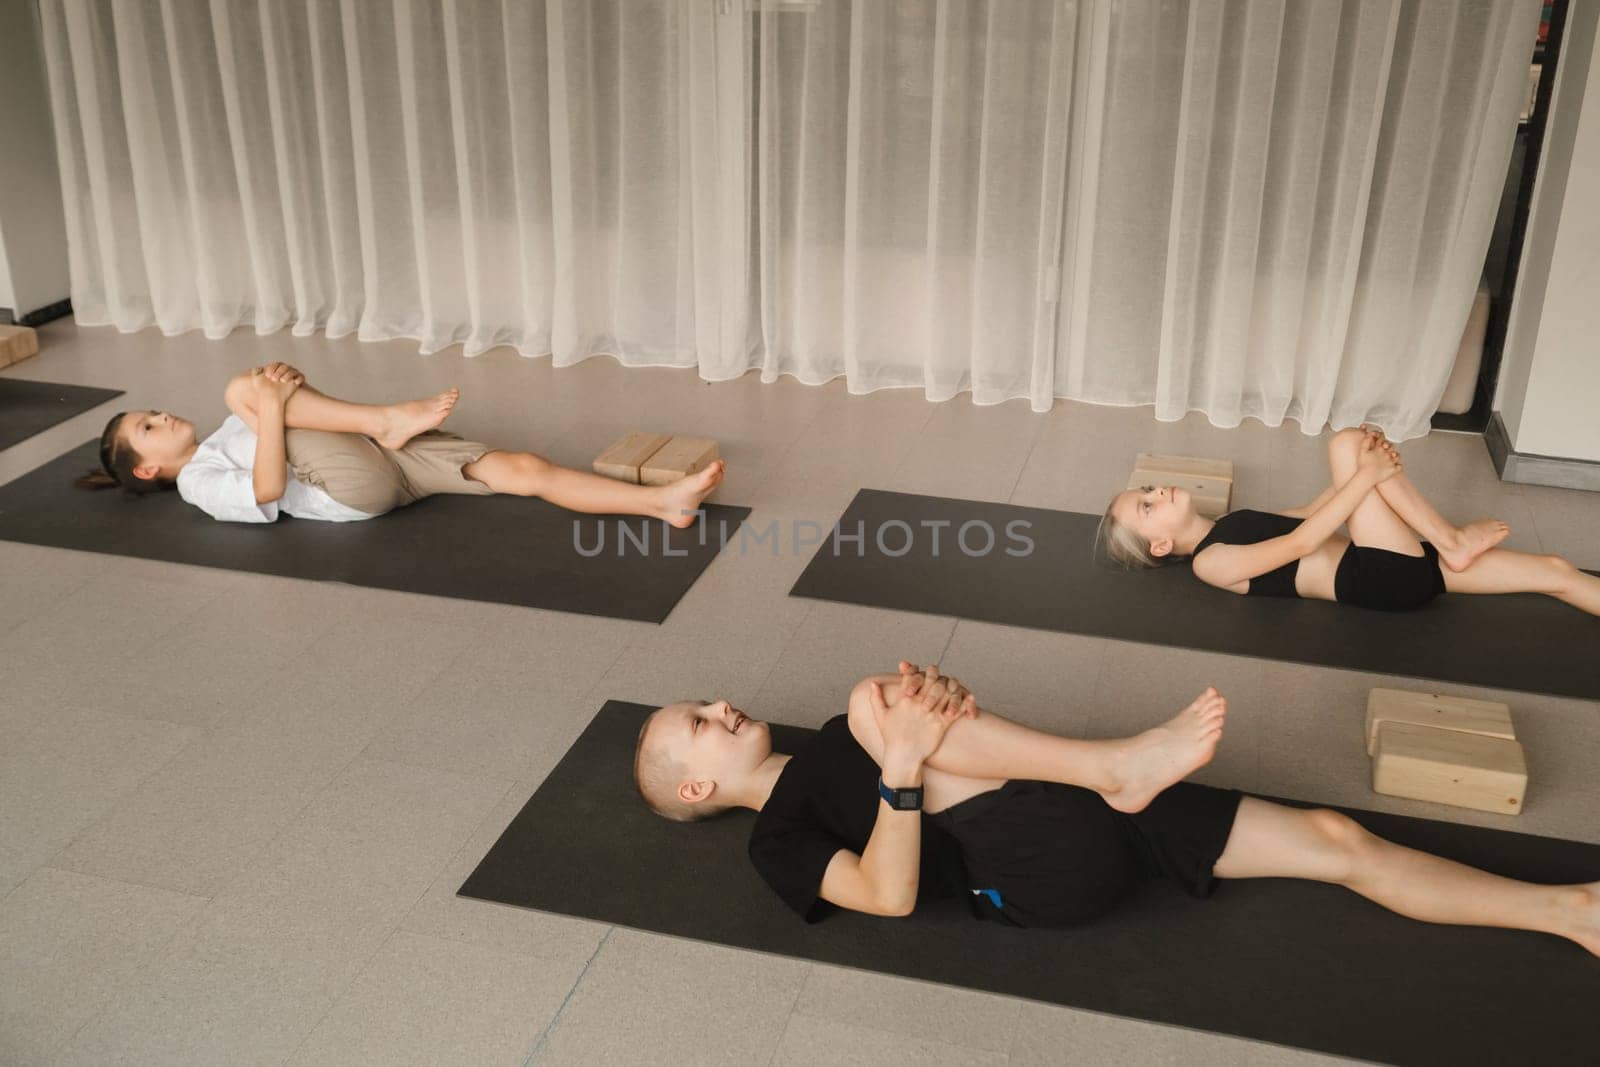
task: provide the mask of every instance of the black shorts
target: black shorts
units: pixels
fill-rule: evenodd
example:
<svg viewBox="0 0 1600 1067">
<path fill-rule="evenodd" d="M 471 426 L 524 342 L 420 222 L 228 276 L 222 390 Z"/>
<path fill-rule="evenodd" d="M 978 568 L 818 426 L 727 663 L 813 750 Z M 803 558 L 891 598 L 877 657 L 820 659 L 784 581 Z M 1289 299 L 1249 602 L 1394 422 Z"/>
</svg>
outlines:
<svg viewBox="0 0 1600 1067">
<path fill-rule="evenodd" d="M 1423 607 L 1446 589 L 1435 546 L 1422 542 L 1423 556 L 1415 557 L 1383 549 L 1350 544 L 1341 558 L 1335 573 L 1335 597 L 1338 602 L 1387 611 L 1405 611 Z"/>
<path fill-rule="evenodd" d="M 1199 898 L 1211 895 L 1216 881 L 1211 869 L 1227 843 L 1241 794 L 1185 782 L 1165 790 L 1141 813 L 1118 813 L 1093 791 L 1053 783 L 1013 780 L 999 789 L 977 796 L 930 817 L 959 841 L 966 866 L 976 913 L 1020 926 L 1062 926 L 1084 922 L 1113 909 L 1146 879 L 1165 876 Z"/>
</svg>

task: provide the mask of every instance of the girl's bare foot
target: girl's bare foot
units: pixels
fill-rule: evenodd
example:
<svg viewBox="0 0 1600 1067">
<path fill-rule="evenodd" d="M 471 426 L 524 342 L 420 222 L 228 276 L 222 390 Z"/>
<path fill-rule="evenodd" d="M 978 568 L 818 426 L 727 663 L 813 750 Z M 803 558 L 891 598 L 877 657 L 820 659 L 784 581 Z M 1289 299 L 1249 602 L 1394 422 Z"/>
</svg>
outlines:
<svg viewBox="0 0 1600 1067">
<path fill-rule="evenodd" d="M 1583 886 L 1576 886 L 1563 892 L 1571 894 L 1569 919 L 1570 925 L 1567 935 L 1595 956 L 1600 956 L 1600 881 Z"/>
<path fill-rule="evenodd" d="M 1113 759 L 1113 786 L 1100 791 L 1108 804 L 1117 810 L 1131 813 L 1142 810 L 1161 792 L 1210 761 L 1222 733 L 1227 701 L 1214 687 L 1208 687 L 1193 703 L 1168 722 L 1120 743 L 1122 748 Z"/>
<path fill-rule="evenodd" d="M 1466 525 L 1458 530 L 1456 542 L 1453 546 L 1438 546 L 1441 561 L 1453 572 L 1464 572 L 1484 552 L 1503 542 L 1510 532 L 1508 524 L 1498 520 L 1480 520 Z"/>
<path fill-rule="evenodd" d="M 660 517 L 674 527 L 685 528 L 693 524 L 700 504 L 722 482 L 726 469 L 725 461 L 717 460 L 701 471 L 689 475 L 663 488 L 663 504 L 659 513 Z"/>
<path fill-rule="evenodd" d="M 399 449 L 415 436 L 439 426 L 450 414 L 459 397 L 459 389 L 453 388 L 434 396 L 384 407 L 384 428 L 382 433 L 373 437 L 380 446 L 393 450 Z"/>
</svg>

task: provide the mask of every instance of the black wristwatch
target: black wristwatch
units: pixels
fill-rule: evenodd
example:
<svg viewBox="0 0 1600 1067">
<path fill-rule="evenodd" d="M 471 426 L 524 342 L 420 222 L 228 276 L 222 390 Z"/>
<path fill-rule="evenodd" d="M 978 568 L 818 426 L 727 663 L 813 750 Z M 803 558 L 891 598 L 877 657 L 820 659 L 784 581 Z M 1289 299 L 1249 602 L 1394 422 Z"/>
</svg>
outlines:
<svg viewBox="0 0 1600 1067">
<path fill-rule="evenodd" d="M 923 786 L 900 789 L 888 787 L 880 776 L 878 783 L 878 791 L 883 800 L 895 811 L 916 811 L 921 809 L 923 804 Z"/>
</svg>

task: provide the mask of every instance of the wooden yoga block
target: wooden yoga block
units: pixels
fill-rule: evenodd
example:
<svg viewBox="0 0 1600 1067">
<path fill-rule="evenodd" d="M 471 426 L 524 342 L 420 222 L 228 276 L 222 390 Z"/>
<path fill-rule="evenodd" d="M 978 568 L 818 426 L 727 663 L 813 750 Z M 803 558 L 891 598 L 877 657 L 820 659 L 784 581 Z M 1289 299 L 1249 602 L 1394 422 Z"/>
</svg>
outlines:
<svg viewBox="0 0 1600 1067">
<path fill-rule="evenodd" d="M 1515 740 L 1400 722 L 1385 722 L 1378 730 L 1376 755 L 1373 765 L 1373 788 L 1377 793 L 1511 815 L 1520 814 L 1527 783 L 1527 771 L 1522 747 Z"/>
<path fill-rule="evenodd" d="M 665 446 L 671 439 L 669 435 L 635 432 L 626 435 L 615 442 L 594 460 L 593 467 L 595 473 L 636 484 L 640 482 L 640 469 L 644 462 Z"/>
<path fill-rule="evenodd" d="M 1233 478 L 1233 464 L 1229 461 L 1140 453 L 1126 488 L 1133 489 L 1149 486 L 1176 486 L 1187 490 L 1192 494 L 1197 511 L 1208 518 L 1215 518 L 1229 511 Z"/>
<path fill-rule="evenodd" d="M 1370 757 L 1376 753 L 1378 729 L 1385 723 L 1403 723 L 1511 740 L 1516 739 L 1509 708 L 1506 704 L 1445 695 L 1374 687 L 1369 694 L 1366 723 L 1367 750 Z"/>
<path fill-rule="evenodd" d="M 29 327 L 9 324 L 0 324 L 0 367 L 5 367 L 36 354 L 39 349 L 35 330 Z"/>
<path fill-rule="evenodd" d="M 718 446 L 714 440 L 704 438 L 675 436 L 660 449 L 648 458 L 640 467 L 640 483 L 646 485 L 664 485 L 704 469 L 718 459 Z"/>
</svg>

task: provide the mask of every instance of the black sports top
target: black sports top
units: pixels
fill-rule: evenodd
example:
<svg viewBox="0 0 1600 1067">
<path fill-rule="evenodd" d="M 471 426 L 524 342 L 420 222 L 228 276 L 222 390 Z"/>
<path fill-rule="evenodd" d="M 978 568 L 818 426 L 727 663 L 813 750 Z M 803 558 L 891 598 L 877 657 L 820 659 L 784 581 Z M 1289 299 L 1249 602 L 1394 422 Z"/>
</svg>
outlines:
<svg viewBox="0 0 1600 1067">
<path fill-rule="evenodd" d="M 1212 544 L 1255 544 L 1290 533 L 1302 523 L 1301 519 L 1253 510 L 1237 510 L 1229 513 L 1216 520 L 1211 531 L 1196 547 L 1191 560 Z M 1295 559 L 1271 571 L 1248 580 L 1247 595 L 1289 597 L 1298 597 L 1295 584 L 1299 560 Z"/>
<path fill-rule="evenodd" d="M 877 787 L 880 767 L 852 736 L 845 714 L 824 723 L 812 740 L 789 759 L 755 821 L 747 850 L 758 872 L 785 902 L 809 922 L 817 922 L 835 909 L 820 897 L 823 876 L 834 855 L 841 849 L 863 854 L 876 823 L 880 801 Z M 933 898 L 966 895 L 967 878 L 959 843 L 926 813 L 922 817 L 919 905 Z"/>
</svg>

